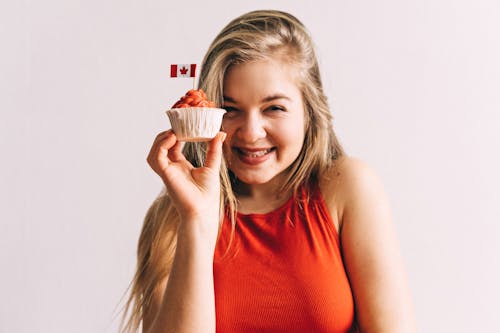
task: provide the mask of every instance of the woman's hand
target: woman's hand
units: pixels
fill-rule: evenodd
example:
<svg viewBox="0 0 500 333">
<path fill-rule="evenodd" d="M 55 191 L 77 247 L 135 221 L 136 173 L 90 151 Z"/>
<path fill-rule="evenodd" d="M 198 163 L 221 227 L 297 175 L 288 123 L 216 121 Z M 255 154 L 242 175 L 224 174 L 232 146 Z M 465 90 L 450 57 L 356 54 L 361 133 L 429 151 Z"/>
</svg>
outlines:
<svg viewBox="0 0 500 333">
<path fill-rule="evenodd" d="M 181 217 L 181 221 L 205 219 L 214 219 L 217 223 L 219 218 L 220 186 L 219 173 L 222 155 L 222 144 L 226 136 L 225 132 L 220 132 L 208 144 L 208 150 L 204 167 L 196 168 L 186 159 L 181 150 L 181 142 L 178 141 L 172 129 L 159 134 L 156 138 L 149 153 L 147 160 L 152 169 L 161 177 L 167 188 L 169 194 Z"/>
<path fill-rule="evenodd" d="M 220 192 L 220 182 L 219 173 L 222 156 L 222 144 L 227 134 L 220 132 L 208 144 L 207 154 L 204 167 L 195 168 L 182 154 L 181 145 L 173 131 L 169 130 L 158 135 L 153 144 L 147 160 L 152 169 L 161 177 L 167 188 L 169 196 L 180 216 L 180 223 L 178 228 L 175 255 L 166 285 L 161 286 L 160 293 L 154 296 L 153 305 L 146 309 L 143 325 L 143 332 L 215 332 L 215 315 L 213 269 L 213 255 L 219 226 Z"/>
</svg>

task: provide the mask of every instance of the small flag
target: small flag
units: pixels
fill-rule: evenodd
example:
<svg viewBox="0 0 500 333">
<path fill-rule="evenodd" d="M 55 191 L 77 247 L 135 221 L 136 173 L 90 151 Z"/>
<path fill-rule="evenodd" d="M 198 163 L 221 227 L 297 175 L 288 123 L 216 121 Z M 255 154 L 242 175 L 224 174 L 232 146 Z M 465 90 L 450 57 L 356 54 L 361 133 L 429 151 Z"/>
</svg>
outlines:
<svg viewBox="0 0 500 333">
<path fill-rule="evenodd" d="M 183 77 L 190 78 L 188 77 L 194 78 L 196 75 L 196 64 L 171 64 L 170 71 L 171 69 L 170 76 L 171 77 Z"/>
</svg>

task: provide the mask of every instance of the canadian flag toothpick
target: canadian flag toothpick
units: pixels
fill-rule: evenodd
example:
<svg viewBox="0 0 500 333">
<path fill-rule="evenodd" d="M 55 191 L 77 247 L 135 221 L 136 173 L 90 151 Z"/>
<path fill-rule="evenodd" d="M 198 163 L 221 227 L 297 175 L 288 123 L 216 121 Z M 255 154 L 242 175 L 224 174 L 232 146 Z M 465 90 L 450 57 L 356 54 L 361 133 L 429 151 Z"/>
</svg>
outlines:
<svg viewBox="0 0 500 333">
<path fill-rule="evenodd" d="M 177 77 L 194 78 L 196 75 L 196 64 L 171 64 L 170 71 L 170 77 Z"/>
</svg>

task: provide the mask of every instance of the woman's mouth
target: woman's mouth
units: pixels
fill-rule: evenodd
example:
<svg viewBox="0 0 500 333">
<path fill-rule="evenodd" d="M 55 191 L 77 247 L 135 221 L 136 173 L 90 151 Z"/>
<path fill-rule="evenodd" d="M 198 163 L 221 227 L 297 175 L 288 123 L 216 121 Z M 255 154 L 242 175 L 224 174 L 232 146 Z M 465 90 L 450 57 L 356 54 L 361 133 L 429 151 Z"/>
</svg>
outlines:
<svg viewBox="0 0 500 333">
<path fill-rule="evenodd" d="M 248 148 L 234 147 L 233 149 L 237 154 L 239 158 L 243 163 L 251 165 L 256 165 L 261 163 L 267 160 L 276 149 L 275 147 L 269 148 Z"/>
</svg>

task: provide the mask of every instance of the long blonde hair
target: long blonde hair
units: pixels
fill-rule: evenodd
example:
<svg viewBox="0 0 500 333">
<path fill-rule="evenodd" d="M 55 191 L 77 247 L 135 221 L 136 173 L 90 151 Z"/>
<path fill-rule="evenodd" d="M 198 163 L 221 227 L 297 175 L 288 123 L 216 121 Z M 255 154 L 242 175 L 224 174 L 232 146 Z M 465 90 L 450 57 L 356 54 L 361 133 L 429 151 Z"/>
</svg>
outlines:
<svg viewBox="0 0 500 333">
<path fill-rule="evenodd" d="M 285 180 L 280 191 L 284 193 L 296 192 L 300 185 L 318 181 L 320 175 L 330 168 L 334 160 L 343 154 L 343 150 L 336 137 L 332 125 L 332 118 L 322 86 L 318 64 L 311 38 L 302 23 L 295 17 L 285 12 L 270 10 L 260 10 L 247 13 L 233 20 L 220 32 L 211 45 L 203 61 L 199 82 L 199 87 L 205 91 L 208 97 L 219 105 L 223 104 L 223 83 L 226 73 L 231 66 L 254 61 L 269 59 L 276 59 L 287 62 L 298 69 L 300 85 L 306 113 L 306 126 L 303 146 L 297 158 L 286 171 Z M 136 332 L 143 318 L 143 310 L 149 306 L 154 293 L 168 277 L 171 267 L 176 246 L 176 236 L 179 217 L 165 189 L 153 203 L 147 212 L 139 240 L 137 269 L 131 285 L 130 295 L 125 307 L 124 318 L 129 317 L 122 331 Z M 223 160 L 220 173 L 221 189 L 221 214 L 227 213 L 234 228 L 237 199 L 232 187 L 230 171 Z M 186 143 L 183 152 L 188 160 L 195 166 L 203 165 L 206 153 L 206 143 Z"/>
</svg>

